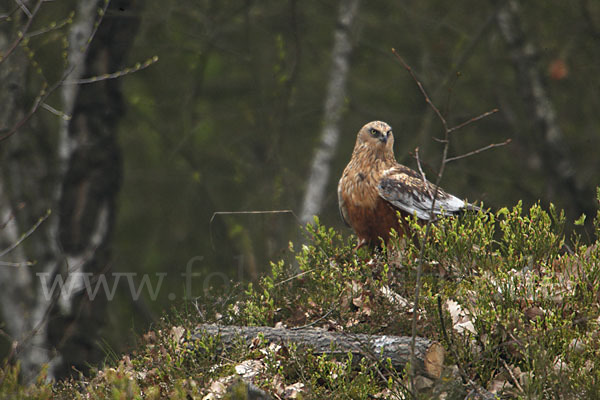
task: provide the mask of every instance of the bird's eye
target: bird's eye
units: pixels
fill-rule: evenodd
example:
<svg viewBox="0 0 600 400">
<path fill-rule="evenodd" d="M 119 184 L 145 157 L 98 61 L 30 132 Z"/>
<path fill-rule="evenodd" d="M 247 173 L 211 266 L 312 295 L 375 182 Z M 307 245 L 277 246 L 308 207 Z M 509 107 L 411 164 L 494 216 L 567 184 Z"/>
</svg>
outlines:
<svg viewBox="0 0 600 400">
<path fill-rule="evenodd" d="M 371 129 L 370 133 L 375 136 L 379 133 L 378 130 L 373 128 L 374 129 Z"/>
</svg>

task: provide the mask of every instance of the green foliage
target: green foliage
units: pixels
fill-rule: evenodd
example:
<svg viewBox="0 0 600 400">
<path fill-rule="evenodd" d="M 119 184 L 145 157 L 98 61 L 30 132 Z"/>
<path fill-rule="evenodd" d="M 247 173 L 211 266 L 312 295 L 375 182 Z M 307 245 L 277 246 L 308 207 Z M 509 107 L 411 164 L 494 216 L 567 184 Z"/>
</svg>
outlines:
<svg viewBox="0 0 600 400">
<path fill-rule="evenodd" d="M 275 262 L 270 273 L 228 302 L 219 300 L 222 308 L 202 315 L 226 324 L 294 327 L 311 326 L 345 332 L 410 335 L 417 267 L 423 269 L 420 308 L 416 310 L 418 335 L 442 342 L 446 349 L 446 371 L 440 381 L 419 393 L 420 398 L 435 398 L 444 393 L 450 398 L 463 398 L 475 386 L 491 390 L 502 398 L 592 398 L 600 388 L 600 338 L 597 334 L 600 318 L 600 242 L 584 245 L 576 238 L 569 250 L 564 236 L 565 216 L 551 205 L 546 211 L 537 203 L 524 212 L 521 202 L 510 209 L 465 214 L 459 218 L 441 218 L 429 227 L 409 217 L 410 237 L 394 239 L 384 251 L 353 250 L 354 237 L 344 239 L 336 230 L 323 226 L 318 219 L 306 229 L 306 243 L 298 248 L 290 244 L 290 250 L 295 256 L 295 263 Z M 366 399 L 407 395 L 408 379 L 404 371 L 393 371 L 390 365 L 367 357 L 321 355 L 283 343 L 269 343 L 261 336 L 249 346 L 242 342 L 225 352 L 218 337 L 189 338 L 195 323 L 189 316 L 180 316 L 176 326 L 165 320 L 161 326 L 145 335 L 136 351 L 85 380 L 65 382 L 52 389 L 43 383 L 26 389 L 17 384 L 15 369 L 6 368 L 0 393 L 16 390 L 38 399 L 52 390 L 54 397 L 173 398 L 200 398 L 219 385 L 231 388 L 225 398 L 236 398 L 237 391 L 245 390 L 239 378 L 239 366 L 250 365 L 261 370 L 251 381 L 261 389 L 281 395 L 288 389 L 302 398 Z"/>
<path fill-rule="evenodd" d="M 52 387 L 49 383 L 45 382 L 46 378 L 46 368 L 43 369 L 36 380 L 35 384 L 29 385 L 22 384 L 19 380 L 19 373 L 20 369 L 19 364 L 15 365 L 5 365 L 0 370 L 0 398 L 4 399 L 13 398 L 22 398 L 45 399 L 50 398 L 52 393 Z"/>
<path fill-rule="evenodd" d="M 217 218 L 212 226 L 215 246 L 206 226 L 214 210 L 259 210 L 297 208 L 303 196 L 311 155 L 321 132 L 325 89 L 328 83 L 332 40 L 335 34 L 337 2 L 231 2 L 150 0 L 143 2 L 123 2 L 130 5 L 106 14 L 106 21 L 140 22 L 140 30 L 122 64 L 108 70 L 124 78 L 90 83 L 102 77 L 83 76 L 90 85 L 123 88 L 125 115 L 118 129 L 125 171 L 115 234 L 115 270 L 148 273 L 169 272 L 162 293 L 183 294 L 180 275 L 189 259 L 202 254 L 204 275 L 219 270 L 235 276 L 233 257 L 256 258 L 258 267 L 243 279 L 251 280 L 266 273 L 269 265 L 262 260 L 278 258 L 296 226 L 295 219 L 256 217 Z M 432 165 L 440 150 L 431 138 L 439 128 L 413 81 L 392 58 L 390 48 L 397 48 L 406 58 L 452 126 L 477 113 L 501 106 L 501 112 L 453 137 L 451 152 L 456 155 L 506 139 L 507 132 L 522 132 L 513 137 L 513 150 L 494 152 L 492 157 L 477 156 L 456 162 L 457 172 L 444 176 L 445 188 L 473 199 L 485 194 L 497 207 L 523 197 L 525 209 L 542 193 L 554 192 L 554 201 L 578 216 L 586 211 L 589 225 L 594 219 L 548 169 L 541 143 L 543 135 L 521 97 L 520 84 L 506 46 L 494 25 L 498 7 L 494 2 L 467 1 L 456 4 L 436 0 L 425 2 L 373 2 L 360 10 L 357 29 L 352 29 L 353 44 L 346 110 L 340 120 L 341 141 L 331 171 L 341 171 L 352 150 L 354 132 L 369 119 L 384 119 L 394 126 L 397 159 L 410 165 L 409 151 L 419 145 L 424 166 Z M 563 61 L 571 72 L 563 79 L 544 82 L 568 147 L 573 157 L 571 166 L 584 185 L 599 167 L 600 135 L 594 135 L 600 119 L 596 99 L 600 81 L 588 78 L 600 62 L 595 25 L 600 11 L 596 1 L 584 1 L 580 8 L 561 1 L 545 7 L 535 2 L 521 2 L 523 28 L 529 42 L 542 51 L 534 58 L 542 72 L 555 60 Z M 69 33 L 79 1 L 44 1 L 18 47 L 25 58 L 28 77 L 22 112 L 27 112 L 42 92 L 58 84 L 68 68 Z M 40 142 L 43 158 L 56 158 L 51 149 L 64 107 L 57 90 L 41 103 L 34 122 L 20 135 Z M 492 264 L 493 243 L 470 251 L 468 231 L 455 231 L 456 251 L 447 250 L 441 265 L 453 275 L 467 273 L 476 265 Z M 106 340 L 120 351 L 127 345 L 122 339 L 131 325 L 147 327 L 150 322 L 128 300 L 117 295 L 119 303 L 106 331 L 114 333 Z M 286 319 L 269 293 L 267 300 L 247 315 L 251 324 Z M 20 32 L 28 19 L 25 12 L 15 21 L 21 2 L 3 2 L 1 25 L 7 32 L 14 22 Z M 321 220 L 335 228 L 340 227 L 335 196 L 326 196 Z M 51 197 L 27 194 L 31 182 L 18 182 L 19 198 L 32 208 Z M 170 300 L 162 297 L 148 304 L 156 314 L 172 306 Z M 514 269 L 533 261 L 528 256 L 511 260 Z M 435 281 L 425 276 L 426 290 L 438 290 Z M 16 35 L 7 35 L 2 51 L 9 50 Z M 147 69 L 128 74 L 151 63 L 155 54 L 160 60 Z M 36 159 L 35 155 L 23 154 L 24 160 Z M 407 286 L 412 283 L 410 273 L 405 274 Z M 143 11 L 129 7 L 144 4 Z M 262 315 L 260 306 L 272 310 Z M 345 277 L 334 270 L 330 276 Z"/>
<path fill-rule="evenodd" d="M 467 216 L 463 219 L 444 219 L 431 226 L 430 238 L 422 249 L 426 257 L 424 262 L 436 261 L 446 273 L 453 269 L 457 271 L 450 280 L 436 281 L 437 293 L 426 292 L 425 305 L 433 310 L 434 298 L 439 293 L 458 302 L 473 325 L 473 332 L 445 329 L 451 339 L 443 338 L 453 360 L 472 379 L 478 380 L 482 386 L 489 387 L 495 382 L 507 382 L 504 395 L 511 396 L 587 397 L 596 390 L 596 378 L 600 364 L 588 361 L 597 357 L 598 341 L 593 333 L 597 328 L 600 305 L 597 294 L 600 289 L 597 242 L 589 247 L 580 245 L 573 254 L 567 254 L 564 235 L 565 216 L 551 205 L 547 213 L 537 203 L 524 215 L 521 202 L 510 210 L 503 208 L 494 214 L 480 213 Z M 573 377 L 573 372 L 585 368 L 587 378 Z M 412 255 L 422 250 L 413 244 Z"/>
<path fill-rule="evenodd" d="M 548 395 L 553 397 L 588 396 L 596 390 L 599 365 L 591 361 L 597 358 L 598 339 L 595 334 L 599 314 L 600 270 L 598 243 L 586 247 L 575 240 L 576 251 L 569 253 L 564 234 L 566 219 L 552 204 L 546 211 L 537 203 L 525 212 L 520 202 L 511 209 L 504 208 L 494 213 L 481 211 L 456 218 L 444 218 L 429 227 L 409 218 L 411 238 L 397 240 L 395 246 L 384 253 L 351 252 L 351 243 L 345 241 L 334 231 L 321 226 L 318 220 L 306 229 L 311 242 L 296 253 L 299 271 L 280 263 L 273 266 L 273 273 L 247 292 L 246 307 L 237 315 L 243 321 L 259 321 L 266 324 L 303 325 L 316 321 L 322 326 L 350 332 L 409 334 L 411 313 L 390 298 L 388 289 L 401 299 L 410 299 L 414 290 L 416 268 L 420 263 L 424 269 L 420 316 L 418 323 L 418 334 L 439 340 L 447 347 L 450 363 L 456 363 L 466 376 L 481 386 L 490 388 L 501 381 L 505 388 L 497 392 L 509 397 Z M 472 331 L 459 329 L 459 323 L 446 315 L 441 319 L 437 299 L 456 301 L 463 311 L 465 320 L 472 324 Z M 573 377 L 573 372 L 583 368 L 587 372 Z"/>
<path fill-rule="evenodd" d="M 341 235 L 331 228 L 326 228 L 315 218 L 315 225 L 307 225 L 307 236 L 310 242 L 295 250 L 290 244 L 290 251 L 296 255 L 296 265 L 286 265 L 282 262 L 273 265 L 272 273 L 262 278 L 257 286 L 249 285 L 246 299 L 229 307 L 238 310 L 231 321 L 242 324 L 273 325 L 279 323 L 298 325 L 310 324 L 316 319 L 323 319 L 337 329 L 348 329 L 354 332 L 365 332 L 382 331 L 391 322 L 390 316 L 398 312 L 407 312 L 398 304 L 391 302 L 388 296 L 391 273 L 389 265 L 384 254 L 376 254 L 373 259 L 366 249 L 362 249 L 357 253 L 353 251 L 353 238 L 343 239 Z M 406 322 L 401 320 L 401 325 L 406 329 Z M 395 326 L 390 332 L 396 331 L 400 326 Z M 367 325 L 360 322 L 371 321 Z"/>
</svg>

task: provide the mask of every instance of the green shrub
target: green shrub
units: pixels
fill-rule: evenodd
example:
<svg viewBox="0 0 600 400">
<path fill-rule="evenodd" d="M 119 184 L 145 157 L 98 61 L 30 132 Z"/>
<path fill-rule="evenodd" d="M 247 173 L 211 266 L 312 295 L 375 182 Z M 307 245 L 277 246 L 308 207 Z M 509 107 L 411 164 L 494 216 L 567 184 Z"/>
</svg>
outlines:
<svg viewBox="0 0 600 400">
<path fill-rule="evenodd" d="M 445 377 L 419 397 L 463 398 L 474 387 L 487 388 L 503 398 L 593 398 L 600 389 L 600 249 L 600 211 L 594 219 L 595 241 L 584 245 L 579 237 L 565 238 L 565 215 L 550 205 L 547 211 L 537 204 L 525 211 L 520 203 L 508 210 L 470 213 L 458 218 L 442 218 L 428 227 L 409 217 L 410 237 L 394 239 L 383 251 L 353 250 L 355 237 L 345 237 L 317 221 L 306 228 L 306 244 L 297 247 L 289 244 L 296 263 L 274 262 L 271 273 L 237 294 L 224 297 L 199 319 L 189 315 L 174 316 L 177 326 L 166 320 L 159 327 L 144 336 L 138 350 L 81 381 L 68 381 L 52 387 L 40 380 L 36 386 L 24 387 L 17 382 L 18 367 L 4 367 L 0 395 L 13 393 L 32 398 L 56 397 L 61 398 L 107 397 L 118 398 L 202 398 L 217 382 L 231 383 L 241 362 L 260 364 L 262 371 L 253 381 L 262 389 L 282 395 L 284 388 L 301 387 L 297 395 L 303 398 L 359 398 L 407 396 L 407 375 L 369 358 L 337 357 L 313 354 L 310 350 L 299 350 L 293 345 L 276 346 L 259 339 L 250 347 L 241 342 L 233 349 L 223 350 L 218 337 L 204 337 L 190 342 L 190 333 L 197 322 L 214 321 L 227 324 L 296 327 L 310 326 L 351 333 L 410 335 L 413 318 L 417 317 L 417 335 L 442 342 L 447 352 Z M 413 310 L 418 269 L 422 270 L 419 309 Z"/>
</svg>

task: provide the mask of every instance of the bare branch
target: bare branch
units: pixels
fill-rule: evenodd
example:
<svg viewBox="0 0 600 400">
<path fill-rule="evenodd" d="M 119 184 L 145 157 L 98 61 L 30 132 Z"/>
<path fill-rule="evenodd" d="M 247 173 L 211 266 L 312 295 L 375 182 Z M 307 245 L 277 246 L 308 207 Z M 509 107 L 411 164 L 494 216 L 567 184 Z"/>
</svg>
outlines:
<svg viewBox="0 0 600 400">
<path fill-rule="evenodd" d="M 448 133 L 451 133 L 460 129 L 472 123 L 480 120 L 499 111 L 498 109 L 493 109 L 491 110 L 486 112 L 478 116 L 472 118 L 454 127 L 448 129 Z"/>
<path fill-rule="evenodd" d="M 509 367 L 504 359 L 501 359 L 504 367 L 505 369 L 508 373 L 512 381 L 515 386 L 520 392 L 524 394 L 526 393 L 523 388 L 520 384 L 518 379 L 515 376 L 511 368 Z"/>
<path fill-rule="evenodd" d="M 434 214 L 436 200 L 440 190 L 439 185 L 448 161 L 454 160 L 484 151 L 491 148 L 500 146 L 509 143 L 510 139 L 501 144 L 492 144 L 464 155 L 452 158 L 448 158 L 449 144 L 449 139 L 450 133 L 458 130 L 466 126 L 498 111 L 497 108 L 470 119 L 452 128 L 448 128 L 447 122 L 438 108 L 431 100 L 425 89 L 414 73 L 411 68 L 393 48 L 393 53 L 412 77 L 427 102 L 442 123 L 444 130 L 444 135 L 443 139 L 435 139 L 444 144 L 440 168 L 438 172 L 434 186 L 434 191 L 431 196 L 432 202 L 430 212 L 430 217 L 427 222 L 424 235 L 421 240 L 420 247 L 419 261 L 417 265 L 416 274 L 416 280 L 414 298 L 414 312 L 412 321 L 411 344 L 410 348 L 411 354 L 411 362 L 416 362 L 415 347 L 417 335 L 417 324 L 420 294 L 422 269 L 423 269 L 425 243 L 430 233 L 431 225 L 435 221 Z M 415 371 L 412 367 L 409 375 L 411 391 L 414 396 L 416 392 L 415 381 Z M 424 181 L 426 180 L 425 175 L 421 167 L 417 148 L 415 151 L 419 170 Z"/>
<path fill-rule="evenodd" d="M 41 107 L 55 115 L 56 115 L 65 120 L 70 120 L 71 116 L 53 107 L 46 103 L 41 103 Z"/>
<path fill-rule="evenodd" d="M 293 276 L 283 280 L 274 284 L 273 287 L 276 287 L 283 284 L 298 278 L 308 273 L 310 273 L 314 271 L 315 270 L 314 268 L 309 270 L 303 271 Z"/>
<path fill-rule="evenodd" d="M 290 328 L 290 330 L 299 330 L 311 327 L 326 318 L 336 309 L 338 303 L 337 300 L 334 304 L 327 312 L 317 319 L 309 323 L 302 326 Z"/>
<path fill-rule="evenodd" d="M 74 16 L 74 12 L 71 12 L 68 17 L 64 19 L 57 22 L 53 22 L 46 27 L 41 28 L 34 31 L 28 32 L 24 37 L 29 38 L 48 33 L 57 30 L 59 30 L 72 23 L 73 18 Z"/>
<path fill-rule="evenodd" d="M 30 20 L 33 16 L 32 14 L 22 0 L 15 0 L 21 9 L 27 16 Z"/>
<path fill-rule="evenodd" d="M 513 140 L 509 138 L 503 142 L 488 145 L 467 153 L 457 156 L 448 158 L 444 161 L 447 163 L 453 161 L 454 161 L 468 157 L 482 152 L 493 148 L 503 146 L 508 144 Z"/>
<path fill-rule="evenodd" d="M 0 261 L 0 266 L 15 267 L 31 266 L 36 264 L 35 262 L 31 261 L 18 262 L 14 262 Z"/>
<path fill-rule="evenodd" d="M 252 215 L 275 214 L 291 214 L 296 220 L 300 224 L 300 220 L 297 216 L 293 211 L 294 210 L 270 210 L 248 211 L 220 211 L 214 212 L 209 221 L 209 233 L 211 245 L 213 249 L 215 248 L 213 239 L 212 228 L 212 224 L 216 216 L 221 215 Z"/>
<path fill-rule="evenodd" d="M 445 119 L 439 110 L 433 103 L 429 97 L 422 84 L 413 72 L 411 68 L 394 49 L 391 50 L 394 54 L 409 73 L 419 88 L 426 101 L 434 111 L 442 123 L 444 130 L 444 146 L 441 166 L 437 176 L 434 193 L 432 195 L 432 203 L 430 211 L 430 217 L 427 222 L 424 235 L 421 241 L 419 260 L 417 267 L 416 276 L 414 300 L 414 310 L 411 329 L 410 355 L 411 365 L 416 365 L 417 360 L 416 353 L 417 324 L 421 284 L 421 278 L 423 265 L 425 242 L 430 233 L 431 224 L 434 219 L 434 209 L 439 190 L 439 183 L 444 172 L 449 144 L 449 130 Z M 415 382 L 416 370 L 412 366 L 409 375 L 411 393 L 415 396 L 416 390 Z"/>
<path fill-rule="evenodd" d="M 86 43 L 82 49 L 81 50 L 84 54 L 88 50 L 91 43 L 91 42 L 95 36 L 102 21 L 110 4 L 111 0 L 104 0 L 104 5 L 102 8 L 98 9 L 98 17 L 94 24 L 92 31 L 89 36 Z"/>
<path fill-rule="evenodd" d="M 158 61 L 158 56 L 154 56 L 143 63 L 137 63 L 132 67 L 128 68 L 112 73 L 106 74 L 99 76 L 84 78 L 74 81 L 65 81 L 64 84 L 70 84 L 68 85 L 79 84 L 88 84 L 110 79 L 114 79 L 119 78 L 126 75 L 137 72 L 146 68 Z"/>
<path fill-rule="evenodd" d="M 35 231 L 51 214 L 51 210 L 48 209 L 46 214 L 39 219 L 29 230 L 22 235 L 20 239 L 4 250 L 0 252 L 0 257 L 2 257 L 9 253 L 17 247 Z"/>
<path fill-rule="evenodd" d="M 295 213 L 291 210 L 261 210 L 257 211 L 218 211 L 214 212 L 209 222 L 211 225 L 216 215 L 238 215 L 243 214 L 241 215 L 248 214 L 252 215 L 255 214 L 275 214 L 288 213 L 292 215 L 299 220 Z"/>
<path fill-rule="evenodd" d="M 427 182 L 426 176 L 421 166 L 421 162 L 419 156 L 419 147 L 416 147 L 415 150 L 415 156 L 417 163 L 418 169 L 421 175 L 422 179 L 424 183 Z"/>
<path fill-rule="evenodd" d="M 40 107 L 44 105 L 47 98 L 55 91 L 64 84 L 67 77 L 72 73 L 76 66 L 72 64 L 53 85 L 49 88 L 45 85 L 43 86 L 30 109 L 24 117 L 5 133 L 0 136 L 0 143 L 14 134 L 26 124 Z M 0 60 L 0 65 L 23 39 L 25 33 L 29 28 L 33 19 L 42 4 L 45 0 L 39 0 L 32 12 L 32 18 L 29 19 L 22 32 L 20 32 L 19 37 Z M 98 20 L 95 22 L 94 27 L 81 51 L 85 53 L 89 47 L 94 37 L 110 3 L 110 0 L 105 0 L 104 7 L 98 10 Z"/>
<path fill-rule="evenodd" d="M 158 61 L 158 56 L 154 56 L 143 63 L 139 63 L 130 68 L 97 77 L 93 77 L 77 80 L 79 81 L 66 81 L 66 79 L 71 73 L 75 66 L 71 66 L 53 86 L 46 90 L 45 87 L 41 90 L 27 114 L 10 129 L 0 137 L 0 142 L 10 137 L 25 125 L 29 120 L 37 111 L 41 107 L 66 120 L 70 119 L 70 115 L 54 108 L 45 102 L 49 96 L 61 86 L 67 84 L 83 84 L 92 83 L 108 79 L 115 79 L 138 71 L 146 68 Z M 97 30 L 97 26 L 87 42 L 87 47 Z M 3 61 L 0 58 L 0 63 Z"/>
<path fill-rule="evenodd" d="M 15 40 L 4 54 L 0 56 L 0 66 L 18 46 L 22 42 L 25 37 L 26 32 L 28 31 L 32 23 L 35 16 L 38 12 L 44 0 L 38 0 L 38 1 L 31 12 L 25 8 L 24 12 L 28 17 L 28 19 L 24 26 L 22 30 L 18 32 L 17 38 Z M 24 5 L 20 8 L 23 9 Z"/>
<path fill-rule="evenodd" d="M 65 78 L 69 74 L 67 73 L 58 81 L 54 85 L 48 89 L 42 88 L 40 92 L 34 101 L 33 105 L 24 117 L 5 133 L 0 137 L 0 142 L 5 140 L 14 134 L 26 124 L 45 101 L 54 91 L 60 87 Z M 69 73 L 71 70 L 69 68 Z"/>
<path fill-rule="evenodd" d="M 433 110 L 438 117 L 442 123 L 446 132 L 447 130 L 447 123 L 445 119 L 439 110 L 431 100 L 424 88 L 422 84 L 418 79 L 414 73 L 412 69 L 402 58 L 396 51 L 393 47 L 392 52 L 397 58 L 403 66 L 410 74 L 413 79 L 416 83 L 424 97 L 426 101 Z"/>
</svg>

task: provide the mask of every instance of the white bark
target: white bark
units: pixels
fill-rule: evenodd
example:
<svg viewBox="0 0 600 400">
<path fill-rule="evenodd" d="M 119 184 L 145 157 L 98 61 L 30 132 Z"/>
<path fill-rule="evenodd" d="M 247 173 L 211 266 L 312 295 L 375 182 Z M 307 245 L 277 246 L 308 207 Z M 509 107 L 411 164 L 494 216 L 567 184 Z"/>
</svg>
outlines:
<svg viewBox="0 0 600 400">
<path fill-rule="evenodd" d="M 32 378 L 41 365 L 50 361 L 44 336 L 34 335 L 29 342 L 28 337 L 35 328 L 35 318 L 31 318 L 31 311 L 34 300 L 32 268 L 25 264 L 27 260 L 22 248 L 17 246 L 14 250 L 2 258 L 1 262 L 11 262 L 15 265 L 0 265 L 0 301 L 2 305 L 2 316 L 6 326 L 7 333 L 12 337 L 17 356 L 21 363 L 21 369 L 27 381 Z M 0 182 L 0 220 L 4 223 L 8 222 L 2 230 L 2 236 L 0 243 L 3 250 L 19 241 L 21 234 L 14 216 L 14 211 L 10 206 L 10 202 L 5 192 L 4 182 Z"/>
<path fill-rule="evenodd" d="M 68 118 L 72 115 L 79 88 L 78 84 L 67 84 L 71 82 L 76 82 L 82 78 L 85 68 L 85 56 L 92 34 L 99 4 L 98 0 L 82 0 L 77 3 L 74 22 L 69 33 L 69 40 L 68 59 L 71 72 L 66 78 L 66 84 L 61 87 L 61 93 L 63 100 L 63 112 Z M 70 119 L 63 119 L 59 129 L 59 138 L 57 150 L 59 157 L 59 179 L 54 190 L 54 204 L 59 204 L 61 198 L 62 180 L 66 171 L 69 159 L 74 149 L 77 145 L 69 135 Z M 84 263 L 70 255 L 64 253 L 55 240 L 47 244 L 51 247 L 54 257 L 43 266 L 43 272 L 51 276 L 61 270 L 61 264 L 66 263 L 67 274 L 80 271 Z M 39 322 L 41 328 L 36 335 L 46 337 L 47 311 L 52 305 L 52 296 L 42 296 L 42 290 L 38 289 L 37 302 L 33 313 L 35 320 Z M 71 311 L 71 299 L 66 297 L 76 294 L 79 290 L 62 291 L 57 304 L 61 311 L 66 314 Z M 58 353 L 51 362 L 48 371 L 48 379 L 54 379 L 54 366 L 60 365 L 62 358 Z M 59 224 L 58 218 L 53 218 L 50 222 L 50 229 L 54 238 L 58 238 Z M 84 282 L 73 282 L 76 289 L 84 288 Z M 74 274 L 76 278 L 83 274 Z M 39 284 L 43 284 L 40 279 Z"/>
<path fill-rule="evenodd" d="M 18 226 L 20 213 L 31 214 L 38 212 L 32 204 L 26 204 L 24 210 L 15 210 L 10 206 L 23 195 L 31 197 L 42 195 L 42 191 L 37 188 L 40 171 L 57 168 L 50 192 L 51 199 L 41 198 L 40 203 L 50 204 L 54 212 L 27 240 L 32 251 L 26 253 L 22 246 L 18 246 L 4 257 L 0 261 L 5 262 L 21 263 L 20 267 L 0 265 L 0 297 L 3 321 L 6 325 L 6 331 L 14 341 L 17 358 L 20 362 L 22 375 L 27 382 L 36 377 L 42 365 L 51 363 L 47 373 L 48 379 L 54 378 L 52 365 L 60 363 L 60 355 L 52 359 L 52 349 L 47 337 L 48 315 L 56 300 L 40 287 L 44 282 L 39 276 L 52 277 L 68 259 L 76 268 L 81 264 L 71 256 L 64 255 L 58 243 L 58 232 L 59 220 L 56 210 L 62 195 L 61 191 L 62 183 L 70 155 L 76 146 L 85 143 L 76 143 L 69 135 L 69 119 L 61 122 L 57 147 L 59 166 L 47 165 L 36 158 L 26 163 L 18 159 L 10 168 L 4 179 L 0 181 L 0 223 L 7 223 L 0 232 L 0 251 L 17 242 L 28 226 Z M 69 37 L 69 67 L 71 72 L 66 81 L 76 81 L 81 78 L 85 68 L 85 56 L 98 14 L 99 0 L 83 0 L 78 2 L 74 21 Z M 5 156 L 10 161 L 13 153 L 18 155 L 22 147 L 32 152 L 30 132 L 24 130 L 9 139 Z M 6 122 L 11 118 L 17 120 L 23 116 L 22 110 L 6 110 L 21 102 L 24 90 L 20 90 L 12 99 L 3 98 L 5 112 L 0 115 L 2 125 L 13 126 Z M 63 102 L 61 109 L 65 115 L 72 115 L 79 87 L 73 83 L 61 86 Z M 27 61 L 12 68 L 22 55 L 15 51 L 4 63 L 7 72 L 15 74 L 25 74 Z M 97 246 L 98 236 L 105 237 L 107 230 L 107 212 L 101 212 L 97 220 L 96 234 L 88 247 Z M 5 80 L 25 86 L 24 77 L 11 76 Z M 70 307 L 69 299 L 61 299 L 57 305 L 68 312 Z M 31 257 L 41 263 L 34 267 L 24 265 Z M 31 171 L 37 171 L 37 175 L 32 177 Z M 4 70 L 0 78 L 6 78 Z"/>
<path fill-rule="evenodd" d="M 71 119 L 79 90 L 78 81 L 82 78 L 85 71 L 85 59 L 90 39 L 91 39 L 98 12 L 98 8 L 102 4 L 97 0 L 80 0 L 77 6 L 76 17 L 69 33 L 69 46 L 68 55 L 70 74 L 66 77 L 65 84 L 61 88 L 61 93 L 63 100 L 63 112 L 70 118 L 62 120 L 59 131 L 58 151 L 60 163 L 60 176 L 63 177 L 66 172 L 69 160 L 75 148 L 79 145 L 84 145 L 84 143 L 79 143 L 69 135 Z M 86 250 L 80 255 L 65 254 L 61 256 L 61 249 L 55 248 L 56 259 L 47 264 L 44 272 L 53 272 L 58 270 L 58 263 L 66 263 L 67 273 L 81 272 L 86 260 L 90 258 L 90 251 Z M 74 285 L 75 290 L 61 295 L 58 305 L 64 313 L 71 313 L 71 300 L 67 295 L 72 295 L 84 288 L 83 274 L 74 274 L 74 277 L 78 277 Z M 55 190 L 55 205 L 59 202 L 62 196 L 61 190 L 62 186 L 60 181 Z M 52 228 L 58 238 L 58 220 L 54 219 Z M 47 307 L 42 298 L 37 311 L 41 311 Z M 96 248 L 99 244 L 93 244 Z"/>
<path fill-rule="evenodd" d="M 23 233 L 28 227 L 20 227 L 18 223 L 21 216 L 32 211 L 27 203 L 22 208 L 17 205 L 24 200 L 21 192 L 13 193 L 17 190 L 22 190 L 20 186 L 21 178 L 29 173 L 18 161 L 20 150 L 23 146 L 23 141 L 15 134 L 3 147 L 3 161 L 6 168 L 0 180 L 0 251 L 2 255 L 0 259 L 0 303 L 2 315 L 3 329 L 12 339 L 14 354 L 20 361 L 25 380 L 32 378 L 41 365 L 50 359 L 44 336 L 30 336 L 36 327 L 36 320 L 32 316 L 32 307 L 35 302 L 35 279 L 32 266 L 27 264 L 28 259 L 22 246 L 14 246 L 21 240 Z M 23 101 L 21 100 L 26 90 L 27 58 L 22 49 L 17 49 L 0 65 L 0 127 L 7 129 L 11 127 L 24 116 Z M 4 24 L 5 31 L 0 33 L 0 47 L 5 48 L 13 39 L 14 32 Z M 38 160 L 29 160 L 32 165 Z M 19 23 L 18 18 L 15 23 Z"/>
<path fill-rule="evenodd" d="M 70 118 L 73 112 L 79 87 L 76 83 L 82 78 L 85 70 L 85 60 L 86 52 L 93 30 L 99 4 L 98 0 L 79 0 L 76 12 L 76 18 L 69 33 L 68 68 L 72 70 L 66 78 L 66 84 L 62 86 L 61 94 L 63 99 L 63 113 Z M 59 132 L 59 141 L 58 150 L 61 163 L 61 172 L 65 171 L 67 163 L 73 148 L 76 144 L 69 137 L 69 128 L 70 120 L 63 118 Z"/>
<path fill-rule="evenodd" d="M 320 212 L 330 173 L 330 164 L 336 150 L 339 138 L 339 127 L 343 109 L 346 90 L 346 82 L 350 64 L 350 57 L 352 50 L 352 42 L 350 32 L 358 12 L 359 0 L 340 0 L 338 19 L 333 43 L 330 76 L 326 94 L 321 140 L 314 157 L 303 203 L 300 219 L 303 224 L 311 221 L 313 217 Z"/>
</svg>

